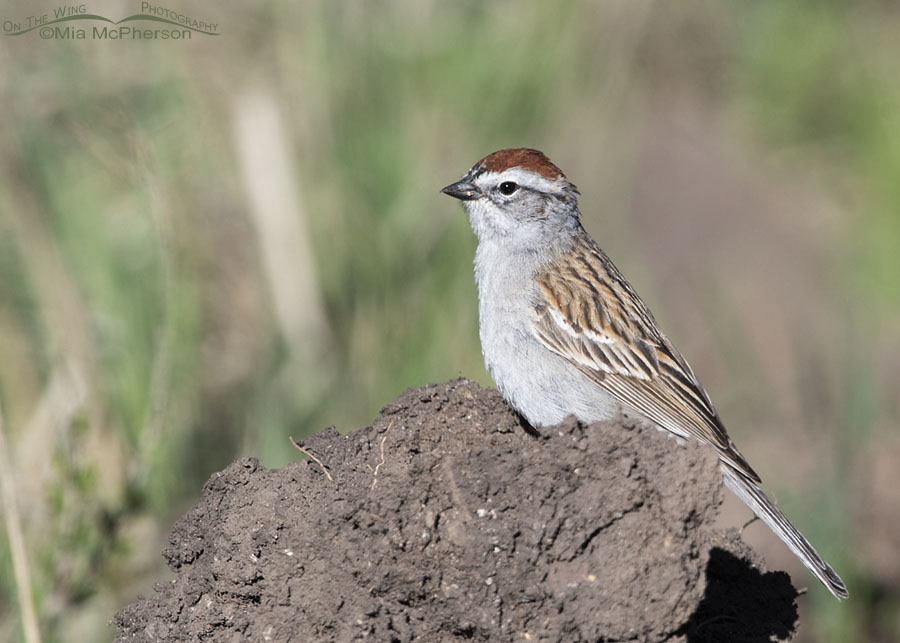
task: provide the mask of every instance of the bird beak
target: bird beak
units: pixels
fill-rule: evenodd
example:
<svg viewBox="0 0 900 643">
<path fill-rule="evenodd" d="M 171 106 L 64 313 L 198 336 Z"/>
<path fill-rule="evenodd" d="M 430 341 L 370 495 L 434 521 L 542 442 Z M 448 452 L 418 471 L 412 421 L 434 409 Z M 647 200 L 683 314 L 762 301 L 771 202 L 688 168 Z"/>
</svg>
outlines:
<svg viewBox="0 0 900 643">
<path fill-rule="evenodd" d="M 479 199 L 482 195 L 478 187 L 464 179 L 443 188 L 441 192 L 455 198 L 464 201 Z"/>
</svg>

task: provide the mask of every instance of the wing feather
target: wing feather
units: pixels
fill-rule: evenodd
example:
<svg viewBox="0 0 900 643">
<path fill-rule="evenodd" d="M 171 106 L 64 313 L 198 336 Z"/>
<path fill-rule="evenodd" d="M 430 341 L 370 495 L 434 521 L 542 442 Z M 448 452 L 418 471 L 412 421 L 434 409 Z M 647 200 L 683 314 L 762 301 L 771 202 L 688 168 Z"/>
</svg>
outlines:
<svg viewBox="0 0 900 643">
<path fill-rule="evenodd" d="M 536 304 L 535 336 L 547 348 L 570 362 L 597 385 L 622 403 L 676 435 L 685 438 L 693 437 L 716 447 L 722 459 L 751 480 L 759 482 L 759 478 L 731 441 L 708 395 L 685 360 L 658 328 L 649 310 L 602 251 L 594 244 L 584 244 L 568 259 L 573 265 L 558 266 L 537 276 L 541 296 Z M 583 277 L 585 267 L 591 278 Z"/>
</svg>

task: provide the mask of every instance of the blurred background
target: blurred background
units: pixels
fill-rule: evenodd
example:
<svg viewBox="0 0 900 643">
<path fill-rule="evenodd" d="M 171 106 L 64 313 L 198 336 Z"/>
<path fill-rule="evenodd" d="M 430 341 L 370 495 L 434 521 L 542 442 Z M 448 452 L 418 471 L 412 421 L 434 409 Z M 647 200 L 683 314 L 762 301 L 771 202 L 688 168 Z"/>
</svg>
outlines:
<svg viewBox="0 0 900 643">
<path fill-rule="evenodd" d="M 490 385 L 480 357 L 472 265 L 475 242 L 460 205 L 437 191 L 499 147 L 530 146 L 544 150 L 581 189 L 584 224 L 637 288 L 708 388 L 735 439 L 781 505 L 847 581 L 852 599 L 838 605 L 759 522 L 744 531 L 772 569 L 787 569 L 801 588 L 801 641 L 900 641 L 900 37 L 897 5 L 885 2 L 742 2 L 618 0 L 603 2 L 282 1 L 259 5 L 174 0 L 164 7 L 216 25 L 217 33 L 181 41 L 45 40 L 36 32 L 0 38 L 0 474 L 4 492 L 0 549 L 0 641 L 23 641 L 28 624 L 37 622 L 43 641 L 109 641 L 108 619 L 156 581 L 171 578 L 160 555 L 172 522 L 200 496 L 204 480 L 239 456 L 257 456 L 270 468 L 302 457 L 288 443 L 333 424 L 343 433 L 367 424 L 403 389 L 462 375 Z M 0 22 L 54 11 L 50 2 L 5 1 Z M 141 10 L 139 4 L 96 1 L 86 11 L 116 20 Z M 750 515 L 730 501 L 722 522 L 739 527 Z"/>
</svg>

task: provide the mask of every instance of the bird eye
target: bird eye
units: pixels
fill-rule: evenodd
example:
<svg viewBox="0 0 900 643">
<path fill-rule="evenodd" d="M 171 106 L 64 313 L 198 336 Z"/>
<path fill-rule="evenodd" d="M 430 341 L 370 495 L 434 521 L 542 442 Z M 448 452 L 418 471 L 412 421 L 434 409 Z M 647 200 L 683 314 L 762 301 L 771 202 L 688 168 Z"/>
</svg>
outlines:
<svg viewBox="0 0 900 643">
<path fill-rule="evenodd" d="M 516 192 L 519 187 L 516 183 L 508 181 L 500 184 L 499 189 L 500 193 L 506 196 L 509 196 Z"/>
</svg>

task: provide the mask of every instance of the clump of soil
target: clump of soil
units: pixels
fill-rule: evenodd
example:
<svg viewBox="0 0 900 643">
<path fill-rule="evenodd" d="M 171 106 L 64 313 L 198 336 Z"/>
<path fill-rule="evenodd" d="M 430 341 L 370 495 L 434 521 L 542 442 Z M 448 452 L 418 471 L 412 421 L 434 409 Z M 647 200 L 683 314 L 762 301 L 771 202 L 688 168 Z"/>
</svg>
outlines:
<svg viewBox="0 0 900 643">
<path fill-rule="evenodd" d="M 239 460 L 207 481 L 203 500 L 176 523 L 165 556 L 176 578 L 123 610 L 114 618 L 118 641 L 413 641 L 763 641 L 791 639 L 797 622 L 796 592 L 785 573 L 767 573 L 735 532 L 711 528 L 722 497 L 716 456 L 700 446 L 682 446 L 659 431 L 628 420 L 583 426 L 571 420 L 536 437 L 525 430 L 497 393 L 464 379 L 407 391 L 371 425 L 344 436 L 329 428 L 302 445 L 323 464 L 307 459 L 279 470 L 264 470 L 255 459 Z"/>
</svg>

